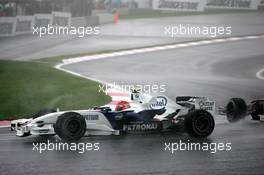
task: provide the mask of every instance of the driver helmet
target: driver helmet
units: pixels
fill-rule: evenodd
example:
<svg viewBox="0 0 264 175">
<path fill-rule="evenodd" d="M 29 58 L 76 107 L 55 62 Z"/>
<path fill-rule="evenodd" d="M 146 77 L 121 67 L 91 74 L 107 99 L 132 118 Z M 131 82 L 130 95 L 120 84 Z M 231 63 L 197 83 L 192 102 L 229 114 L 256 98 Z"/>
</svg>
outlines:
<svg viewBox="0 0 264 175">
<path fill-rule="evenodd" d="M 119 101 L 118 102 L 115 108 L 116 111 L 120 111 L 130 108 L 130 106 L 129 102 L 121 100 Z"/>
</svg>

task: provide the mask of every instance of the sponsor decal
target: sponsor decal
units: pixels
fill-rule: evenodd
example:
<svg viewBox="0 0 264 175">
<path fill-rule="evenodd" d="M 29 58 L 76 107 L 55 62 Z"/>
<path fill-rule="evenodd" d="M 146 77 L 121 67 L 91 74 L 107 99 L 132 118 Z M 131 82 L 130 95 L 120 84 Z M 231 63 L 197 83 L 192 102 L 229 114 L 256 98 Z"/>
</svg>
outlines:
<svg viewBox="0 0 264 175">
<path fill-rule="evenodd" d="M 199 2 L 198 4 L 198 2 L 194 2 L 178 1 L 174 1 L 163 0 L 159 1 L 159 6 L 157 7 L 162 8 L 167 8 L 182 9 L 195 9 L 195 11 L 198 7 Z"/>
<path fill-rule="evenodd" d="M 161 109 L 165 107 L 167 103 L 167 99 L 166 98 L 162 96 L 158 96 L 158 98 L 157 96 L 153 102 L 152 101 L 150 105 L 151 109 L 157 109 L 155 110 L 160 109 Z"/>
<path fill-rule="evenodd" d="M 142 124 L 133 124 L 123 125 L 123 130 L 126 131 L 143 131 L 154 130 L 158 129 L 158 123 L 144 123 Z"/>
<path fill-rule="evenodd" d="M 123 114 L 121 112 L 119 115 L 118 113 L 115 117 L 116 120 L 122 120 L 123 118 Z"/>
<path fill-rule="evenodd" d="M 201 101 L 197 104 L 199 105 L 201 109 L 208 111 L 212 111 L 214 106 L 214 102 L 211 102 Z"/>
<path fill-rule="evenodd" d="M 214 8 L 224 8 L 243 9 L 257 9 L 257 7 L 260 3 L 260 0 L 209 0 L 207 3 L 207 8 L 213 7 Z"/>
<path fill-rule="evenodd" d="M 99 115 L 87 114 L 89 115 L 83 115 L 83 117 L 87 120 L 99 120 Z"/>
<path fill-rule="evenodd" d="M 205 7 L 206 3 L 206 0 L 153 0 L 153 5 L 152 3 L 153 9 L 163 10 L 167 10 L 184 11 L 203 11 Z"/>
</svg>

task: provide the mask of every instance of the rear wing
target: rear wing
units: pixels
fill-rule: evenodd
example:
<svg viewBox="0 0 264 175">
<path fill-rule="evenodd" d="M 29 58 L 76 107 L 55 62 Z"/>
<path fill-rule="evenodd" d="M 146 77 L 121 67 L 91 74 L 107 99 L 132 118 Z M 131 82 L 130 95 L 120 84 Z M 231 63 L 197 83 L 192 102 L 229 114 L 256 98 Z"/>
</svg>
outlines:
<svg viewBox="0 0 264 175">
<path fill-rule="evenodd" d="M 209 100 L 209 98 L 207 97 L 189 96 L 179 96 L 177 97 L 176 98 L 176 103 L 180 105 L 185 106 L 189 108 L 191 107 L 195 109 L 201 109 L 209 112 L 213 115 L 217 114 L 216 113 L 216 103 L 213 101 Z"/>
</svg>

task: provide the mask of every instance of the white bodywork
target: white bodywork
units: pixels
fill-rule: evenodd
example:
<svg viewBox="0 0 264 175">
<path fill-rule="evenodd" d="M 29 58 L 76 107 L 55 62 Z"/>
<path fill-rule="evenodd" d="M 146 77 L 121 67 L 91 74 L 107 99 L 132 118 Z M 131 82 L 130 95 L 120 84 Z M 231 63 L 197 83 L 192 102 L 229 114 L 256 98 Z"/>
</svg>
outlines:
<svg viewBox="0 0 264 175">
<path fill-rule="evenodd" d="M 87 130 L 85 135 L 119 135 L 119 130 L 114 130 L 111 124 L 108 120 L 100 110 L 92 109 L 86 110 L 80 110 L 66 111 L 56 112 L 44 115 L 34 119 L 23 119 L 15 120 L 11 122 L 11 129 L 16 131 L 16 135 L 21 137 L 29 135 L 55 135 L 54 127 L 53 127 L 56 123 L 58 117 L 63 114 L 67 112 L 75 112 L 85 117 Z M 132 100 L 131 107 L 127 111 L 133 111 L 137 113 L 144 110 L 159 109 L 165 108 L 166 110 L 163 114 L 154 116 L 154 118 L 159 121 L 168 120 L 166 117 L 177 110 L 179 111 L 173 119 L 177 122 L 177 117 L 189 113 L 190 108 L 175 102 L 163 95 L 153 95 L 141 93 L 135 92 L 137 93 L 132 93 Z M 207 97 L 194 97 L 185 102 L 195 107 L 195 109 L 203 109 L 215 116 L 215 102 L 210 101 Z M 96 119 L 93 118 L 96 117 Z"/>
</svg>

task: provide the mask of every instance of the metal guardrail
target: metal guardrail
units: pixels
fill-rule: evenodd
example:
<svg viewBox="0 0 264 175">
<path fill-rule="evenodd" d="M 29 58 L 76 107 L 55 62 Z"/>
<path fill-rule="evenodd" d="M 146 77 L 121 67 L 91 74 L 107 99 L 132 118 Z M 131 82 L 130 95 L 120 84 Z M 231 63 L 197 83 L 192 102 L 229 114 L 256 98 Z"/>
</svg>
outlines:
<svg viewBox="0 0 264 175">
<path fill-rule="evenodd" d="M 51 25 L 55 25 L 55 24 L 59 25 L 68 26 L 71 24 L 71 15 L 70 13 L 58 12 L 53 12 L 50 14 L 36 14 L 32 16 L 26 16 L 6 17 L 0 17 L 0 37 L 4 37 L 31 33 L 33 30 L 33 26 L 37 27 Z"/>
</svg>

